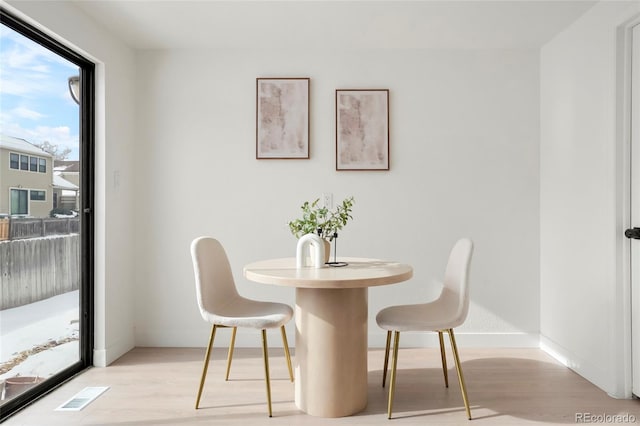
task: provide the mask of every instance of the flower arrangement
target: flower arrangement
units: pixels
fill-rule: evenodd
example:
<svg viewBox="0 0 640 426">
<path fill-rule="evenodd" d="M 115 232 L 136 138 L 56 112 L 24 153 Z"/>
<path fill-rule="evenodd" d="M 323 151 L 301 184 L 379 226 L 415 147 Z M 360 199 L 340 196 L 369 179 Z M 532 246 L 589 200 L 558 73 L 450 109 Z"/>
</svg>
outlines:
<svg viewBox="0 0 640 426">
<path fill-rule="evenodd" d="M 352 196 L 345 199 L 332 211 L 325 207 L 318 207 L 319 199 L 317 199 L 311 203 L 307 201 L 301 206 L 302 213 L 302 217 L 291 221 L 288 224 L 293 235 L 298 238 L 309 233 L 316 233 L 322 238 L 331 242 L 337 236 L 337 232 L 343 228 L 352 217 L 351 213 L 354 202 L 354 197 Z"/>
</svg>

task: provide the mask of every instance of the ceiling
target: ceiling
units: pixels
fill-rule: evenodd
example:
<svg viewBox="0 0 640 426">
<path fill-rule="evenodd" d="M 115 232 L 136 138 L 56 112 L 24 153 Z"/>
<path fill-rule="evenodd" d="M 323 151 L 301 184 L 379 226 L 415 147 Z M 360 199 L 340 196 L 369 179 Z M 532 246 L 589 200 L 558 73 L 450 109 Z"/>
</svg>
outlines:
<svg viewBox="0 0 640 426">
<path fill-rule="evenodd" d="M 100 0 L 89 1 L 71 0 L 82 11 L 132 47 L 139 49 L 215 48 L 325 48 L 329 49 L 376 48 L 539 48 L 573 22 L 597 2 L 589 0 L 551 1 L 504 0 L 494 1 L 475 0 L 467 1 L 452 0 L 444 1 L 339 1 L 300 1 L 224 1 L 208 0 L 190 1 L 148 0 L 144 1 Z"/>
</svg>

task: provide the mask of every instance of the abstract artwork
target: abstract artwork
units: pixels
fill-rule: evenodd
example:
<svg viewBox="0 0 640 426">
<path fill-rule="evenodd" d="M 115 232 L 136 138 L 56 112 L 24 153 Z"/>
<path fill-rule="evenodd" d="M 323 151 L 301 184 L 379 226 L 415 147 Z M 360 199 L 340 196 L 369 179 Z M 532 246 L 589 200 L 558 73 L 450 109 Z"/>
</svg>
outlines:
<svg viewBox="0 0 640 426">
<path fill-rule="evenodd" d="M 336 170 L 389 170 L 389 89 L 352 89 L 350 90 L 336 90 Z"/>
<path fill-rule="evenodd" d="M 256 78 L 256 159 L 309 159 L 309 78 Z"/>
</svg>

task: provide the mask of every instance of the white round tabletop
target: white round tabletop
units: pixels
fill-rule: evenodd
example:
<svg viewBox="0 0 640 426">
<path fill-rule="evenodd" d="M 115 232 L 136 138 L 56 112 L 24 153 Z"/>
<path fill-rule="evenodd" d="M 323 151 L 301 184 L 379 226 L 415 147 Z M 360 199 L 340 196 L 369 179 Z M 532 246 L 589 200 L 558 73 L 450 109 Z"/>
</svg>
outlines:
<svg viewBox="0 0 640 426">
<path fill-rule="evenodd" d="M 347 262 L 347 266 L 334 267 L 325 265 L 321 268 L 308 267 L 296 268 L 296 258 L 281 258 L 260 261 L 249 264 L 244 267 L 244 276 L 251 281 L 268 284 L 304 288 L 359 288 L 377 286 L 397 283 L 410 279 L 414 272 L 410 265 L 384 260 L 360 258 L 339 258 L 339 262 Z"/>
</svg>

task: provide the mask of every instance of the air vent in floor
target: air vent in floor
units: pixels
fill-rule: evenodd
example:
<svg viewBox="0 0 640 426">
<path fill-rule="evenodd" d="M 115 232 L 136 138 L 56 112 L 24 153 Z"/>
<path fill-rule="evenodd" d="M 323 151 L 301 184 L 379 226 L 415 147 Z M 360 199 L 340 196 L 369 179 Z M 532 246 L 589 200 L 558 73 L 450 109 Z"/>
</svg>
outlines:
<svg viewBox="0 0 640 426">
<path fill-rule="evenodd" d="M 107 390 L 110 388 L 107 386 L 105 387 L 87 387 L 85 388 L 63 404 L 54 410 L 56 411 L 79 411 L 81 410 L 90 403 Z"/>
</svg>

